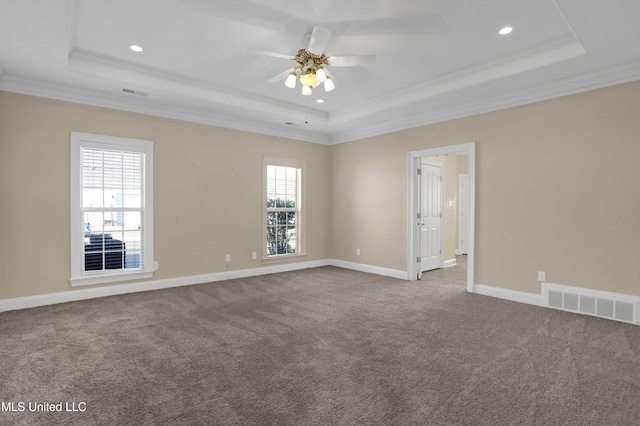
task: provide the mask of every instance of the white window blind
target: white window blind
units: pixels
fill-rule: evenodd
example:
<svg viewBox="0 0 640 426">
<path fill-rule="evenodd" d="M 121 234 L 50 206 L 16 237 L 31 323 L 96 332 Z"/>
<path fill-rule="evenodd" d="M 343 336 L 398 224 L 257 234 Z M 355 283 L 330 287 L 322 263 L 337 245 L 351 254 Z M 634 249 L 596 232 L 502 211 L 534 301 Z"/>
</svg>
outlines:
<svg viewBox="0 0 640 426">
<path fill-rule="evenodd" d="M 284 161 L 266 160 L 265 165 L 266 184 L 265 193 L 265 241 L 266 257 L 289 255 L 299 255 L 304 253 L 303 238 L 303 216 L 302 183 L 304 171 L 303 163 L 297 164 Z"/>
<path fill-rule="evenodd" d="M 87 229 L 84 240 L 85 251 L 83 273 L 96 270 L 117 269 L 139 269 L 144 260 L 141 242 L 143 227 L 143 206 L 142 199 L 144 187 L 144 154 L 137 152 L 126 152 L 82 147 L 82 210 Z"/>
<path fill-rule="evenodd" d="M 153 266 L 151 249 L 152 217 L 149 189 L 151 150 L 151 142 L 95 135 L 73 133 L 72 138 L 72 155 L 78 163 L 72 162 L 72 168 L 77 167 L 77 172 L 72 171 L 72 283 L 93 283 L 132 278 L 127 275 L 152 271 Z"/>
</svg>

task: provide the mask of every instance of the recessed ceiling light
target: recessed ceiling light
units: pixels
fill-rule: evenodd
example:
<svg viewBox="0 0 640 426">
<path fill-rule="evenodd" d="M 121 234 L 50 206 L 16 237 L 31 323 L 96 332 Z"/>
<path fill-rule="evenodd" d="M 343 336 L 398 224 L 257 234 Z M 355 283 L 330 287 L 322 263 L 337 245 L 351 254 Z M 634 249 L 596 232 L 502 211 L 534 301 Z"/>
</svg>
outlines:
<svg viewBox="0 0 640 426">
<path fill-rule="evenodd" d="M 130 48 L 132 51 L 137 52 L 142 52 L 143 50 L 143 48 L 141 46 L 137 45 L 131 45 Z"/>
<path fill-rule="evenodd" d="M 512 32 L 514 27 L 506 26 L 499 30 L 499 34 L 502 35 L 506 35 Z"/>
<path fill-rule="evenodd" d="M 325 100 L 321 99 L 317 99 L 316 102 L 320 104 L 325 102 Z"/>
</svg>

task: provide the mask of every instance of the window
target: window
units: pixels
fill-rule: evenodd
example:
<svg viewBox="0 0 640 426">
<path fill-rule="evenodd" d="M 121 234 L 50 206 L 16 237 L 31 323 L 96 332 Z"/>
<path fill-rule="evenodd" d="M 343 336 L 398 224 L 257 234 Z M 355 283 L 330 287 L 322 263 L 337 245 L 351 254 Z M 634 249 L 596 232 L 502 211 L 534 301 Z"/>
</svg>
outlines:
<svg viewBox="0 0 640 426">
<path fill-rule="evenodd" d="M 153 253 L 153 155 L 153 143 L 149 141 L 72 132 L 71 139 L 71 285 L 86 285 L 151 277 L 154 270 Z"/>
<path fill-rule="evenodd" d="M 264 236 L 265 258 L 272 258 L 286 256 L 304 255 L 305 251 L 303 226 L 304 222 L 304 202 L 303 198 L 304 186 L 305 163 L 297 160 L 265 159 L 264 164 L 265 187 L 264 208 Z"/>
</svg>

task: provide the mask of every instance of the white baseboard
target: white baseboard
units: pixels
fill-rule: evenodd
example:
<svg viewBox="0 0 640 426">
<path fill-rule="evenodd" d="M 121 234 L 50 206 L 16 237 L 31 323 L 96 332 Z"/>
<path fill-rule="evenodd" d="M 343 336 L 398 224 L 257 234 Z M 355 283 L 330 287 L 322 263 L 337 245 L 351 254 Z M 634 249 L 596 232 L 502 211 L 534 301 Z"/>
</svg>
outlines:
<svg viewBox="0 0 640 426">
<path fill-rule="evenodd" d="M 330 261 L 326 260 L 314 261 L 275 265 L 249 269 L 236 270 L 191 276 L 148 281 L 91 288 L 86 288 L 39 295 L 0 300 L 0 312 L 16 310 L 89 299 L 117 295 L 154 290 L 213 282 L 276 273 L 298 270 L 330 265 Z"/>
<path fill-rule="evenodd" d="M 478 284 L 474 284 L 474 293 L 487 296 L 528 304 L 538 306 L 545 306 L 545 302 L 543 296 L 541 295 L 501 288 Z"/>
<path fill-rule="evenodd" d="M 241 278 L 326 266 L 335 266 L 353 270 L 402 279 L 406 279 L 407 273 L 403 271 L 374 266 L 331 259 L 274 265 L 257 268 L 245 269 L 190 276 L 123 284 L 81 289 L 31 296 L 0 300 L 0 312 L 31 308 L 49 305 L 131 293 L 155 290 Z"/>
<path fill-rule="evenodd" d="M 522 303 L 570 312 L 583 315 L 588 315 L 628 323 L 640 325 L 640 297 L 570 286 L 542 282 L 541 295 L 500 288 L 476 284 L 474 286 L 474 293 Z M 583 297 L 592 298 L 593 302 L 603 300 L 611 305 L 612 313 L 598 313 L 596 305 L 592 306 L 594 310 L 583 308 L 579 304 L 569 307 L 565 306 L 565 294 L 573 295 L 572 300 L 579 301 Z M 556 297 L 560 297 L 556 303 L 562 305 L 554 306 L 549 302 L 549 291 L 556 292 Z M 623 307 L 630 307 L 631 311 L 621 310 L 619 314 L 617 310 L 619 303 L 624 303 Z"/>
<path fill-rule="evenodd" d="M 0 300 L 0 312 L 16 310 L 109 296 L 191 285 L 284 272 L 299 270 L 324 266 L 332 266 L 405 280 L 408 278 L 406 271 L 332 259 L 323 260 L 274 265 L 256 268 L 229 271 L 207 274 L 107 286 L 92 288 L 85 288 L 54 293 Z M 516 302 L 555 309 L 547 303 L 549 289 L 588 295 L 595 297 L 603 297 L 633 303 L 637 310 L 640 310 L 640 297 L 557 285 L 558 284 L 542 283 L 542 294 L 536 294 L 478 284 L 474 284 L 474 293 Z M 640 315 L 634 314 L 634 322 L 640 323 Z"/>
<path fill-rule="evenodd" d="M 407 278 L 407 271 L 387 268 L 364 264 L 344 261 L 335 259 L 329 259 L 328 262 L 329 265 L 357 271 L 370 273 L 378 275 L 387 276 L 399 279 L 406 280 Z"/>
<path fill-rule="evenodd" d="M 455 258 L 451 259 L 449 259 L 444 261 L 443 267 L 446 268 L 447 268 L 451 267 L 456 266 L 457 262 Z"/>
</svg>

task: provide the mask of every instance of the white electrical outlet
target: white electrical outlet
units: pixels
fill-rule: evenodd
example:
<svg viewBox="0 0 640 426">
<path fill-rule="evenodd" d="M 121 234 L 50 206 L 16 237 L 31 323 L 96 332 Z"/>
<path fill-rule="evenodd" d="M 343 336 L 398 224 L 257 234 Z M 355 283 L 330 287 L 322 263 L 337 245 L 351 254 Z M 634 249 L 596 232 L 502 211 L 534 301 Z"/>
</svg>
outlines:
<svg viewBox="0 0 640 426">
<path fill-rule="evenodd" d="M 159 265 L 158 261 L 154 261 L 154 270 L 158 270 L 159 266 Z"/>
<path fill-rule="evenodd" d="M 257 252 L 252 252 L 252 259 L 255 260 L 257 259 Z"/>
<path fill-rule="evenodd" d="M 230 262 L 231 260 L 231 256 L 230 254 L 226 254 L 226 262 Z"/>
<path fill-rule="evenodd" d="M 538 281 L 541 282 L 546 282 L 546 272 L 540 271 L 538 273 Z"/>
<path fill-rule="evenodd" d="M 356 253 L 357 256 L 360 256 L 361 255 L 361 251 L 360 248 L 357 248 Z"/>
</svg>

